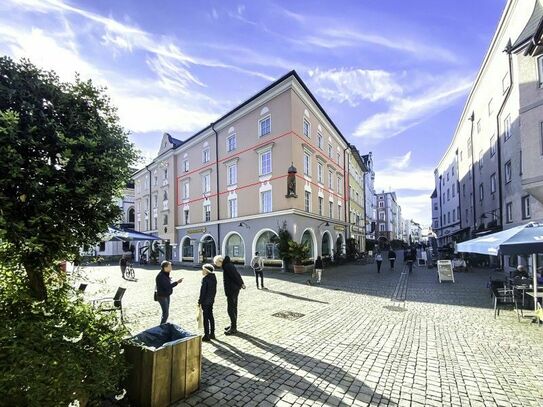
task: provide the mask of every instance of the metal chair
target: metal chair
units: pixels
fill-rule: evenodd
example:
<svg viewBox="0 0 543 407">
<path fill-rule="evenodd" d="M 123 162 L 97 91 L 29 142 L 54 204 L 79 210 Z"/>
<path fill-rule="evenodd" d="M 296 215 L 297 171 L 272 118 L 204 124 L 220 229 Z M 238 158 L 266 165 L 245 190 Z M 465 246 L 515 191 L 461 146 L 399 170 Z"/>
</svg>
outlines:
<svg viewBox="0 0 543 407">
<path fill-rule="evenodd" d="M 493 288 L 492 292 L 494 299 L 494 316 L 495 320 L 499 313 L 501 307 L 509 305 L 509 306 L 513 306 L 517 314 L 517 318 L 520 322 L 519 308 L 517 302 L 517 295 L 514 289 L 502 288 Z"/>
<path fill-rule="evenodd" d="M 93 306 L 97 308 L 100 311 L 120 311 L 121 317 L 121 322 L 125 323 L 124 322 L 124 317 L 123 313 L 122 300 L 124 295 L 126 291 L 126 288 L 120 287 L 117 290 L 114 297 L 107 297 L 95 299 L 92 300 Z M 103 308 L 105 304 L 106 308 Z"/>
</svg>

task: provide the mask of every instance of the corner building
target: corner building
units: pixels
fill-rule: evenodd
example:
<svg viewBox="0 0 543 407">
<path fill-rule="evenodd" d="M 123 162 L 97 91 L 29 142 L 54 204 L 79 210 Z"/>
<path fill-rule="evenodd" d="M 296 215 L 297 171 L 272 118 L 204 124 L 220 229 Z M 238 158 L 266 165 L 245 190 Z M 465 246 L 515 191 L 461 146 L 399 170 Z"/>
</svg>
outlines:
<svg viewBox="0 0 543 407">
<path fill-rule="evenodd" d="M 296 242 L 307 242 L 310 248 L 309 263 L 319 255 L 330 258 L 336 253 L 344 253 L 349 231 L 348 163 L 352 153 L 349 144 L 295 71 L 292 71 L 223 116 L 209 126 L 182 142 L 165 133 L 157 156 L 152 163 L 135 174 L 136 229 L 154 234 L 169 242 L 171 258 L 175 261 L 188 265 L 209 261 L 218 253 L 230 256 L 235 263 L 248 265 L 255 251 L 264 256 L 267 266 L 281 266 L 276 240 L 280 227 L 286 227 Z"/>
</svg>

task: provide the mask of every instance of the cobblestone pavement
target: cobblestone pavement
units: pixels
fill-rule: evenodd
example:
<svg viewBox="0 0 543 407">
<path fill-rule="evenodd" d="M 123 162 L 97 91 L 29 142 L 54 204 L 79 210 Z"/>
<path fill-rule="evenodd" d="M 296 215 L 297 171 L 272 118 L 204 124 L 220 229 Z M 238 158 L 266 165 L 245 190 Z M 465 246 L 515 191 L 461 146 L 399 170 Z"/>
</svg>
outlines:
<svg viewBox="0 0 543 407">
<path fill-rule="evenodd" d="M 219 289 L 214 309 L 217 327 L 217 341 L 203 344 L 202 389 L 177 406 L 225 405 L 266 406 L 543 406 L 543 330 L 526 318 L 518 322 L 514 311 L 505 310 L 494 320 L 490 296 L 486 284 L 489 272 L 483 270 L 455 275 L 456 283 L 438 283 L 436 269 L 416 268 L 409 277 L 406 304 L 390 301 L 400 278 L 401 262 L 394 271 L 383 270 L 377 275 L 374 265 L 351 265 L 325 270 L 321 286 L 307 286 L 308 276 L 272 271 L 265 271 L 267 291 L 256 289 L 253 276 L 247 271 L 241 271 L 248 288 L 240 293 L 239 318 L 240 335 L 227 337 L 221 333 L 227 324 L 226 302 L 222 289 L 222 273 L 218 271 Z M 118 285 L 127 286 L 126 305 L 129 329 L 134 333 L 156 325 L 160 318 L 159 305 L 152 300 L 156 270 L 136 268 L 137 282 L 127 282 L 121 279 L 118 267 L 99 267 L 86 270 L 91 283 L 86 295 L 90 298 L 98 292 L 113 294 Z M 185 277 L 185 281 L 175 289 L 171 301 L 170 320 L 196 333 L 195 311 L 201 276 L 198 270 L 173 270 L 173 278 Z M 304 314 L 297 319 L 285 319 L 272 315 L 283 310 Z"/>
</svg>

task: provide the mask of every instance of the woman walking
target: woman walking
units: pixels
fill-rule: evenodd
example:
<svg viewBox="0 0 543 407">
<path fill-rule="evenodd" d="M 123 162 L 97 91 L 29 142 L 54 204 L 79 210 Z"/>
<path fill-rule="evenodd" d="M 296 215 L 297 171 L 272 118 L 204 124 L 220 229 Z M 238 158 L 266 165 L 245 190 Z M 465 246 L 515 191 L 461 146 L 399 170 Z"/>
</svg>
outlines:
<svg viewBox="0 0 543 407">
<path fill-rule="evenodd" d="M 381 266 L 383 259 L 383 258 L 380 252 L 376 255 L 375 259 L 377 266 L 377 272 L 380 273 Z"/>
<path fill-rule="evenodd" d="M 390 270 L 392 270 L 394 269 L 394 265 L 396 258 L 396 254 L 394 250 L 390 249 L 388 253 L 388 256 L 390 264 Z"/>
<path fill-rule="evenodd" d="M 215 323 L 213 313 L 213 307 L 216 294 L 217 282 L 213 265 L 209 264 L 204 264 L 202 267 L 202 275 L 203 275 L 198 304 L 202 308 L 204 328 L 204 336 L 201 340 L 207 342 L 215 338 Z"/>
<path fill-rule="evenodd" d="M 323 270 L 323 262 L 320 255 L 319 255 L 315 261 L 314 267 L 316 274 L 317 280 L 317 284 L 320 284 Z"/>
</svg>

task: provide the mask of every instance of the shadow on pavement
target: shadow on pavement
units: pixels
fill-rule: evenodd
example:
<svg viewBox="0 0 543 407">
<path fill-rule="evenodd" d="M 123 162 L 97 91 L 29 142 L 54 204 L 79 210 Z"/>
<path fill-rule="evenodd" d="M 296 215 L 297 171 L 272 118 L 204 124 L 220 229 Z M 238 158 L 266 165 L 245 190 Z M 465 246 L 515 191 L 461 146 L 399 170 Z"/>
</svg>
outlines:
<svg viewBox="0 0 543 407">
<path fill-rule="evenodd" d="M 284 394 L 289 393 L 307 400 L 325 402 L 326 405 L 343 406 L 347 407 L 352 404 L 343 399 L 346 395 L 353 400 L 357 399 L 365 402 L 393 406 L 398 405 L 380 395 L 357 378 L 341 368 L 315 358 L 295 352 L 283 347 L 269 343 L 251 335 L 239 332 L 237 336 L 262 350 L 270 353 L 279 358 L 287 364 L 294 366 L 295 370 L 303 370 L 316 376 L 316 379 L 302 376 L 275 363 L 268 358 L 267 359 L 247 353 L 226 342 L 218 341 L 210 342 L 216 349 L 214 353 L 254 375 L 254 384 L 247 386 L 247 378 L 239 378 L 243 383 L 243 387 L 249 386 L 255 390 L 255 395 L 262 394 L 260 401 L 253 397 L 253 401 L 259 402 L 265 399 L 272 403 L 277 402 Z M 330 388 L 329 383 L 333 389 L 340 388 L 343 394 L 337 395 L 323 389 L 324 386 Z M 269 388 L 273 391 L 263 391 L 254 387 Z M 278 388 L 282 394 L 276 394 Z M 269 400 L 271 394 L 273 399 Z"/>
<path fill-rule="evenodd" d="M 303 301 L 314 302 L 324 304 L 330 304 L 327 302 L 318 300 L 300 296 L 292 294 L 290 294 L 278 291 L 269 289 L 264 290 L 270 293 L 275 294 L 289 298 Z"/>
</svg>

